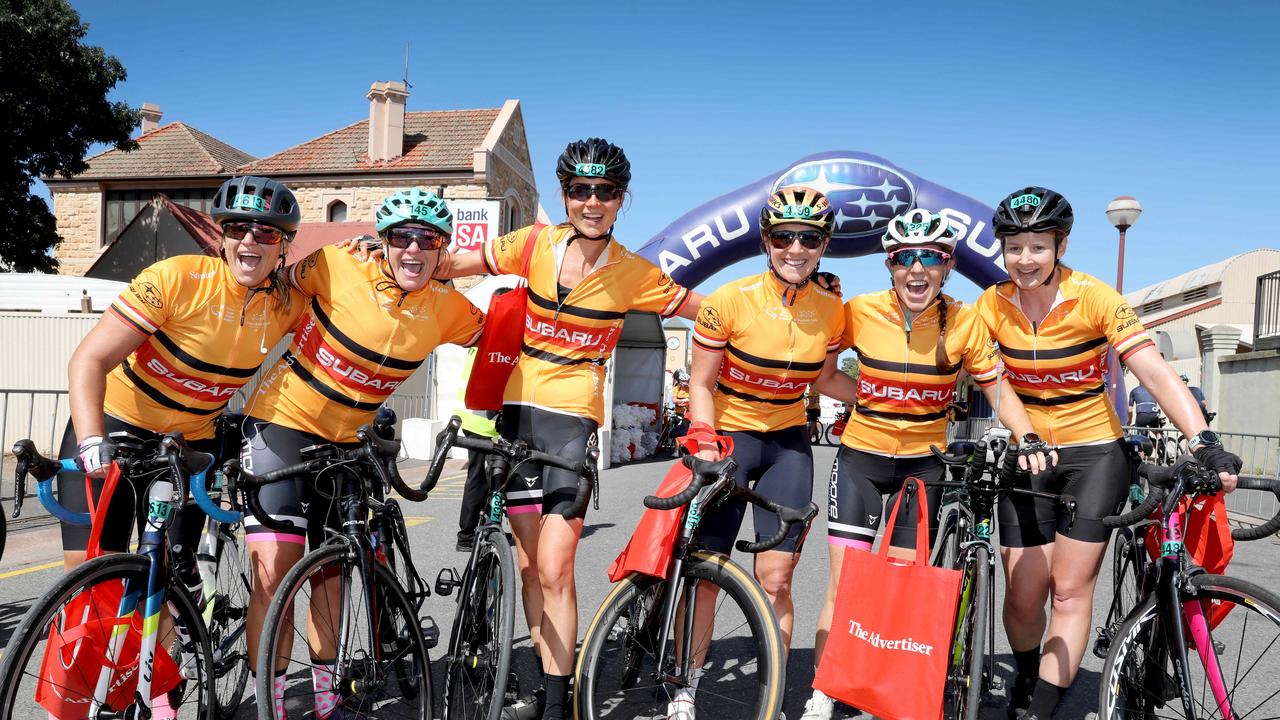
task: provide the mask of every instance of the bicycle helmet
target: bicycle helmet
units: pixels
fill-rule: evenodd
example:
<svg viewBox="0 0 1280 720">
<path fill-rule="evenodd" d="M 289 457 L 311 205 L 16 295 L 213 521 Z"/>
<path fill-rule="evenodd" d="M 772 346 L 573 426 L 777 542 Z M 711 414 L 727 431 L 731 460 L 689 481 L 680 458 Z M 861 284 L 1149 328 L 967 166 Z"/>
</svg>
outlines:
<svg viewBox="0 0 1280 720">
<path fill-rule="evenodd" d="M 682 368 L 680 369 L 676 369 L 673 374 L 673 379 L 677 382 L 687 382 L 689 379 L 689 374 L 687 370 Z"/>
<path fill-rule="evenodd" d="M 623 188 L 628 187 L 631 179 L 631 167 L 629 161 L 621 148 L 601 138 L 590 138 L 569 143 L 557 161 L 556 173 L 562 188 L 567 188 L 574 178 L 604 178 Z"/>
<path fill-rule="evenodd" d="M 795 223 L 807 225 L 820 229 L 830 237 L 835 223 L 834 213 L 827 198 L 816 189 L 800 186 L 789 186 L 782 188 L 770 195 L 760 213 L 760 231 L 762 238 L 774 224 Z"/>
<path fill-rule="evenodd" d="M 997 207 L 992 223 L 993 234 L 998 238 L 1025 232 L 1040 232 L 1053 231 L 1064 237 L 1070 233 L 1074 221 L 1072 207 L 1063 196 L 1047 188 L 1032 186 L 1011 193 Z"/>
<path fill-rule="evenodd" d="M 257 176 L 241 176 L 231 178 L 223 183 L 213 198 L 210 215 L 218 225 L 231 221 L 245 220 L 259 222 L 276 227 L 291 235 L 297 231 L 300 221 L 300 211 L 296 198 L 286 185 L 270 179 Z"/>
<path fill-rule="evenodd" d="M 445 201 L 429 191 L 415 187 L 405 191 L 399 191 L 387 197 L 375 213 L 376 229 L 379 234 L 397 226 L 412 221 L 420 222 L 435 228 L 447 235 L 451 235 L 453 230 L 452 225 L 453 216 Z"/>
<path fill-rule="evenodd" d="M 889 224 L 882 238 L 883 249 L 887 252 L 891 252 L 901 246 L 908 245 L 935 245 L 945 247 L 948 252 L 954 252 L 960 235 L 955 227 L 939 214 L 920 208 L 916 208 L 895 217 Z"/>
</svg>

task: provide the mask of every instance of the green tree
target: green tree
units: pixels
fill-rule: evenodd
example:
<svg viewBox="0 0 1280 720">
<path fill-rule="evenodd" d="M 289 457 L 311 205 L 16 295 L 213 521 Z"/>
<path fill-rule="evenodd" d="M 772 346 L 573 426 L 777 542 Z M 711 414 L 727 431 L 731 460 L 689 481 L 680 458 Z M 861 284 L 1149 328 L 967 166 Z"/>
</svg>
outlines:
<svg viewBox="0 0 1280 720">
<path fill-rule="evenodd" d="M 0 0 L 0 134 L 8 150 L 0 160 L 0 270 L 54 272 L 59 264 L 48 252 L 60 242 L 54 217 L 44 201 L 30 192 L 34 179 L 56 175 L 71 176 L 88 169 L 84 159 L 91 144 L 104 143 L 126 151 L 137 147 L 130 134 L 139 122 L 139 113 L 124 103 L 107 101 L 107 93 L 127 76 L 123 64 L 100 48 L 82 43 L 88 28 L 65 0 Z"/>
<path fill-rule="evenodd" d="M 857 380 L 859 376 L 858 362 L 856 356 L 851 356 L 840 359 L 840 370 L 848 375 L 855 380 Z"/>
</svg>

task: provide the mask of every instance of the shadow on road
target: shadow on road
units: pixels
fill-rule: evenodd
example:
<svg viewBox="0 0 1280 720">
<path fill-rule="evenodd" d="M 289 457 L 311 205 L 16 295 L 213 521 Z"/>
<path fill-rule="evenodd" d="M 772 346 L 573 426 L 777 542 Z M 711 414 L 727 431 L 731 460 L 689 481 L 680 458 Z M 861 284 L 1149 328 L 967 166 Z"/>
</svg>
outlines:
<svg viewBox="0 0 1280 720">
<path fill-rule="evenodd" d="M 5 647 L 16 627 L 36 599 L 35 597 L 0 604 L 0 648 Z"/>
</svg>

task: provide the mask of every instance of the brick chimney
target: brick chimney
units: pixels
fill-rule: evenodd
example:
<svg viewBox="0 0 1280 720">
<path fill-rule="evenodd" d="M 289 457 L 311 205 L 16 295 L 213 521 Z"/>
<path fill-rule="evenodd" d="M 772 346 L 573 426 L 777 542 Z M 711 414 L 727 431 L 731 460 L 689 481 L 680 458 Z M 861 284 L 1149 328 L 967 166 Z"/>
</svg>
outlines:
<svg viewBox="0 0 1280 720">
<path fill-rule="evenodd" d="M 403 153 L 405 105 L 409 93 L 402 82 L 374 82 L 367 96 L 370 103 L 370 114 L 368 152 L 371 161 L 384 161 L 399 157 Z"/>
<path fill-rule="evenodd" d="M 140 111 L 142 120 L 140 130 L 140 134 L 145 134 L 158 129 L 162 114 L 159 106 L 152 103 L 144 103 Z"/>
</svg>

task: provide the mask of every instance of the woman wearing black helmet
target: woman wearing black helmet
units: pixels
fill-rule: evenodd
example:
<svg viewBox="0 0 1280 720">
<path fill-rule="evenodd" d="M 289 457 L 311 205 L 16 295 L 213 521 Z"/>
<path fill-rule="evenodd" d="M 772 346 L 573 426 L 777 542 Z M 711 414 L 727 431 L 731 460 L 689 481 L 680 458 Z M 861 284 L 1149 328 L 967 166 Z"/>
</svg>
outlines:
<svg viewBox="0 0 1280 720">
<path fill-rule="evenodd" d="M 603 417 L 604 365 L 616 345 L 626 311 L 634 309 L 693 318 L 701 299 L 613 239 L 612 232 L 632 175 L 624 150 L 600 138 L 570 142 L 556 164 L 567 221 L 553 227 L 526 227 L 485 243 L 482 252 L 448 255 L 436 277 L 450 278 L 482 273 L 522 274 L 528 256 L 529 299 L 523 351 L 504 391 L 502 434 L 527 441 L 534 449 L 566 456 L 583 457 Z M 517 487 L 508 488 L 507 508 L 517 545 L 525 613 L 545 677 L 545 694 L 508 709 L 510 715 L 558 720 L 568 715 L 567 692 L 577 635 L 577 607 L 573 564 L 584 519 L 564 515 L 571 508 L 578 479 L 570 472 L 534 467 Z"/>
<path fill-rule="evenodd" d="M 1025 480 L 1033 489 L 1076 496 L 1078 506 L 1073 523 L 1049 501 L 1022 496 L 1002 498 L 998 515 L 1006 582 L 1004 619 L 1018 674 L 1010 694 L 1010 714 L 1027 707 L 1025 717 L 1049 719 L 1077 672 L 1090 630 L 1093 591 L 1109 534 L 1099 520 L 1117 511 L 1126 497 L 1129 476 L 1119 419 L 1105 389 L 1110 347 L 1156 399 L 1175 426 L 1189 438 L 1198 461 L 1219 471 L 1226 491 L 1234 489 L 1240 460 L 1223 449 L 1216 435 L 1207 429 L 1193 397 L 1155 348 L 1132 308 L 1111 286 L 1062 264 L 1073 221 L 1071 206 L 1060 194 L 1042 187 L 1028 187 L 1011 194 L 1000 203 L 993 220 L 993 231 L 1000 240 L 1010 280 L 986 289 L 976 307 L 1002 350 L 1010 383 L 1026 407 L 1037 434 L 1058 451 L 1058 464 Z M 1047 626 L 1044 609 L 1052 593 L 1052 607 Z"/>
</svg>

